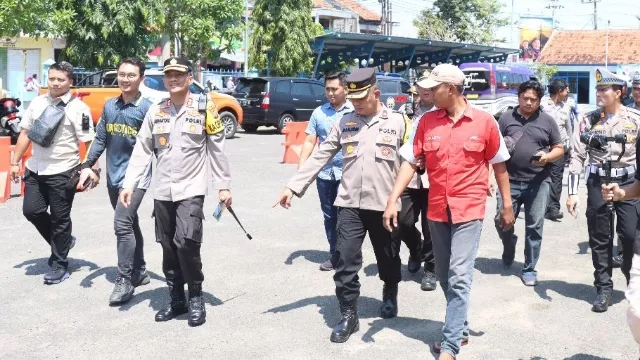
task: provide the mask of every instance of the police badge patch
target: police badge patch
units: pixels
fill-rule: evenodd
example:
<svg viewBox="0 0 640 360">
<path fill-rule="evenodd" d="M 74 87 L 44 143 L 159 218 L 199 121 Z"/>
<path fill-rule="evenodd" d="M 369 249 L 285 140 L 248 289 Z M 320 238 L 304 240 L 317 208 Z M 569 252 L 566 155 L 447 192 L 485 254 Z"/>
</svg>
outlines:
<svg viewBox="0 0 640 360">
<path fill-rule="evenodd" d="M 224 131 L 224 126 L 221 121 L 220 117 L 217 111 L 215 104 L 210 100 L 207 105 L 205 125 L 206 131 L 208 135 L 213 135 L 217 134 L 222 131 Z"/>
</svg>

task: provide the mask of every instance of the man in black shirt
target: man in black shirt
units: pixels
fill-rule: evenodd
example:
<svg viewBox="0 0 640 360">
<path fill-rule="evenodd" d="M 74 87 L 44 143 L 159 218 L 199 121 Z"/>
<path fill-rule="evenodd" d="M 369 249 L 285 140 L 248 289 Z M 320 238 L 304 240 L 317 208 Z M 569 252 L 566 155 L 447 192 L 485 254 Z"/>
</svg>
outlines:
<svg viewBox="0 0 640 360">
<path fill-rule="evenodd" d="M 528 81 L 521 84 L 518 91 L 519 106 L 510 111 L 505 112 L 499 119 L 499 127 L 511 156 L 507 163 L 515 219 L 523 203 L 525 208 L 525 259 L 521 279 L 526 286 L 535 286 L 537 282 L 537 274 L 535 266 L 539 257 L 542 237 L 544 217 L 548 202 L 550 187 L 550 164 L 564 155 L 563 143 L 557 123 L 552 117 L 540 110 L 540 103 L 543 93 L 542 85 L 536 81 Z M 499 218 L 502 199 L 498 195 L 497 214 L 495 220 L 496 228 L 504 246 L 502 258 L 505 266 L 510 267 L 514 261 L 517 238 L 512 227 L 508 232 L 501 229 Z"/>
</svg>

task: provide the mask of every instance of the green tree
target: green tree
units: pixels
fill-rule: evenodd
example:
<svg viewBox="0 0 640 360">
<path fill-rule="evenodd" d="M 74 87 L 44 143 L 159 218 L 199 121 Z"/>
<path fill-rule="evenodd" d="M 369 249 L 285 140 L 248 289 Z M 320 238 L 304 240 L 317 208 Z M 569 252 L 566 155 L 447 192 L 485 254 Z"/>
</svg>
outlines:
<svg viewBox="0 0 640 360">
<path fill-rule="evenodd" d="M 558 72 L 559 68 L 554 65 L 549 65 L 538 62 L 531 62 L 526 65 L 534 72 L 534 73 L 541 83 L 545 83 L 549 80 Z"/>
<path fill-rule="evenodd" d="M 313 69 L 313 56 L 310 44 L 314 37 L 322 33 L 321 26 L 315 24 L 311 16 L 312 0 L 257 0 L 252 15 L 252 34 L 249 47 L 250 51 L 249 61 L 252 66 L 264 70 L 269 66 L 271 72 L 280 76 L 294 76 L 299 72 L 309 71 Z"/>
<path fill-rule="evenodd" d="M 108 0 L 87 0 L 83 1 L 72 1 L 69 5 L 74 14 L 74 21 L 67 24 L 58 24 L 58 29 L 66 38 L 67 45 L 61 57 L 77 66 L 88 68 L 106 68 L 115 66 L 122 59 L 128 57 L 135 57 L 146 58 L 149 37 L 154 35 L 149 26 L 151 13 L 149 9 L 148 2 L 139 0 L 130 1 Z"/>
<path fill-rule="evenodd" d="M 179 47 L 181 55 L 187 56 L 191 59 L 210 58 L 217 58 L 222 51 L 230 50 L 234 42 L 242 39 L 243 31 L 244 0 L 161 0 L 162 6 L 158 8 L 153 17 L 153 22 L 160 32 L 171 36 L 172 42 L 179 38 Z M 220 46 L 213 48 L 209 43 L 215 39 Z"/>
<path fill-rule="evenodd" d="M 51 34 L 67 38 L 67 47 L 61 56 L 75 65 L 90 68 L 105 68 L 112 67 L 123 58 L 133 56 L 145 58 L 149 47 L 164 34 L 168 34 L 172 41 L 178 39 L 180 53 L 195 61 L 205 57 L 215 57 L 241 39 L 243 26 L 241 21 L 244 9 L 244 0 L 158 0 L 154 1 L 128 0 L 0 0 L 0 36 L 18 36 L 21 32 L 33 36 L 38 36 Z M 210 41 L 215 40 L 222 45 L 212 49 Z"/>
<path fill-rule="evenodd" d="M 57 1 L 35 0 L 0 0 L 0 36 L 11 37 L 15 37 L 23 33 L 34 37 L 46 35 L 53 35 L 57 34 L 57 25 L 71 22 L 73 12 L 66 6 L 67 0 Z"/>
<path fill-rule="evenodd" d="M 500 16 L 502 5 L 496 0 L 435 0 L 432 8 L 423 10 L 413 24 L 418 29 L 419 37 L 427 39 L 447 41 L 455 41 L 479 44 L 488 44 L 505 41 L 505 39 L 496 39 L 496 32 L 498 28 L 508 24 L 508 20 Z"/>
</svg>

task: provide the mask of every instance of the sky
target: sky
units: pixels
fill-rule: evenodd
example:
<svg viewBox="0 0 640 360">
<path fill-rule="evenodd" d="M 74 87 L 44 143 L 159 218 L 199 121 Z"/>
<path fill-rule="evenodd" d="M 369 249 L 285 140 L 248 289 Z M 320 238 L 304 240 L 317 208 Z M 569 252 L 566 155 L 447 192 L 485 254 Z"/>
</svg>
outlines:
<svg viewBox="0 0 640 360">
<path fill-rule="evenodd" d="M 513 11 L 513 17 L 516 23 L 512 28 L 508 26 L 499 30 L 498 36 L 507 39 L 506 46 L 518 48 L 519 32 L 517 21 L 520 15 L 539 15 L 551 17 L 553 11 L 545 6 L 556 4 L 564 7 L 555 11 L 555 19 L 556 27 L 560 29 L 578 30 L 582 29 L 587 30 L 594 29 L 593 21 L 594 3 L 583 4 L 581 0 L 542 0 L 538 1 L 526 0 L 499 0 L 503 5 L 501 14 L 510 19 Z M 606 29 L 609 20 L 611 29 L 640 29 L 640 11 L 639 0 L 601 0 L 597 3 L 598 13 L 598 29 Z M 432 6 L 434 0 L 392 0 L 392 13 L 393 21 L 399 23 L 394 26 L 393 36 L 417 37 L 417 31 L 413 25 L 413 20 L 417 17 L 421 10 Z M 378 13 L 382 12 L 379 0 L 357 0 Z M 514 5 L 512 10 L 512 1 Z"/>
</svg>

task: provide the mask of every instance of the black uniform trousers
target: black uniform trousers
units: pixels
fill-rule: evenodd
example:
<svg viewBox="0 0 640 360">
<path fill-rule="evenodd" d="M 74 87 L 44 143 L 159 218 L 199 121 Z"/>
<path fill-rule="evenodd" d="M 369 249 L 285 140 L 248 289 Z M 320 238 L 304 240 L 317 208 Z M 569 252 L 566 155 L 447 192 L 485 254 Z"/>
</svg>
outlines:
<svg viewBox="0 0 640 360">
<path fill-rule="evenodd" d="M 39 175 L 27 169 L 24 176 L 25 186 L 25 191 L 23 203 L 23 214 L 36 228 L 40 234 L 51 247 L 51 254 L 48 260 L 48 265 L 52 267 L 59 266 L 66 269 L 68 265 L 67 257 L 71 246 L 72 232 L 71 210 L 76 191 L 69 183 L 73 169 L 54 175 Z"/>
<path fill-rule="evenodd" d="M 433 246 L 426 216 L 428 209 L 428 199 L 429 188 L 416 189 L 408 188 L 401 195 L 402 206 L 399 212 L 398 219 L 399 235 L 409 250 L 411 258 L 424 262 L 424 270 L 430 272 L 435 272 L 435 261 L 433 251 Z M 421 220 L 422 235 L 415 225 Z M 396 242 L 398 247 L 395 251 L 399 252 L 400 242 Z"/>
<path fill-rule="evenodd" d="M 561 209 L 560 202 L 563 185 L 563 172 L 564 174 L 566 160 L 569 155 L 565 154 L 564 156 L 549 165 L 550 178 L 551 180 L 549 195 L 549 200 L 548 205 L 546 210 L 546 214 L 554 214 L 560 212 Z"/>
<path fill-rule="evenodd" d="M 606 203 L 601 196 L 601 185 L 605 179 L 596 174 L 590 174 L 586 184 L 588 193 L 586 214 L 589 236 L 589 244 L 592 251 L 592 258 L 594 269 L 594 283 L 599 293 L 603 290 L 611 291 L 613 287 L 612 274 L 613 239 L 610 238 L 611 232 L 609 215 Z M 628 200 L 614 203 L 615 215 L 617 215 L 616 231 L 623 249 L 623 263 L 621 269 L 628 283 L 634 250 L 635 233 L 638 221 L 638 213 L 640 206 L 640 200 Z M 633 183 L 634 177 L 624 176 L 624 177 L 611 179 L 622 187 Z"/>
<path fill-rule="evenodd" d="M 336 295 L 341 303 L 355 301 L 360 295 L 360 285 L 358 273 L 362 266 L 362 245 L 365 237 L 368 233 L 372 244 L 377 262 L 379 276 L 382 281 L 389 284 L 398 284 L 401 280 L 401 263 L 395 242 L 399 242 L 398 236 L 394 236 L 383 227 L 383 212 L 353 208 L 339 208 L 337 228 L 337 252 L 338 260 L 335 268 L 334 279 L 336 287 Z"/>
<path fill-rule="evenodd" d="M 186 282 L 189 286 L 200 284 L 204 281 L 200 251 L 203 235 L 203 225 L 204 215 L 203 210 L 204 196 L 196 196 L 175 202 L 169 201 L 154 200 L 154 210 L 156 234 L 157 241 L 161 243 L 163 251 L 163 272 L 169 286 L 182 287 Z"/>
</svg>

